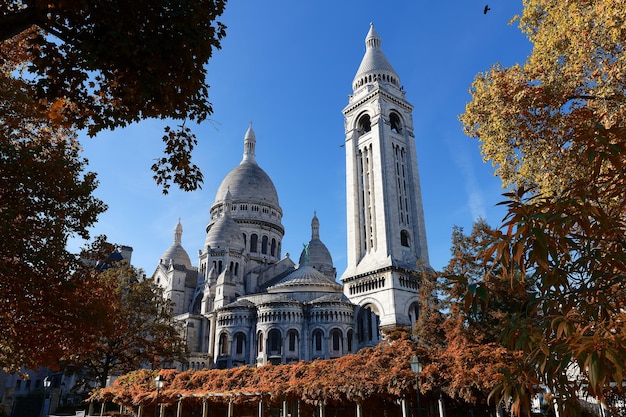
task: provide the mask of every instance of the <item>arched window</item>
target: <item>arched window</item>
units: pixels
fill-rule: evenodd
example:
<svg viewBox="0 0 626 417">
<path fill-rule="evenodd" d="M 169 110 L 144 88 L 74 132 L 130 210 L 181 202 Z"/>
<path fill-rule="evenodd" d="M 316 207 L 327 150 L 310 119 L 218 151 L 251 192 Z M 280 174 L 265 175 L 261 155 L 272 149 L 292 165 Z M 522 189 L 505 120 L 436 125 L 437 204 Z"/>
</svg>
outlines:
<svg viewBox="0 0 626 417">
<path fill-rule="evenodd" d="M 282 337 L 280 331 L 277 329 L 272 329 L 268 335 L 268 354 L 273 355 L 278 355 L 282 353 Z"/>
<path fill-rule="evenodd" d="M 259 235 L 253 234 L 250 237 L 250 251 L 251 253 L 255 253 L 257 252 L 258 236 Z"/>
<path fill-rule="evenodd" d="M 228 355 L 229 350 L 228 345 L 228 335 L 225 333 L 221 333 L 219 339 L 219 347 L 218 351 L 220 356 Z"/>
<path fill-rule="evenodd" d="M 375 342 L 378 338 L 378 317 L 376 313 L 371 309 L 371 305 L 367 305 L 360 309 L 357 319 L 357 325 L 358 337 L 360 342 Z"/>
<path fill-rule="evenodd" d="M 336 354 L 341 354 L 342 336 L 342 332 L 338 329 L 333 329 L 331 332 L 332 351 Z"/>
<path fill-rule="evenodd" d="M 257 334 L 257 338 L 258 350 L 259 353 L 263 352 L 263 334 L 260 330 Z"/>
<path fill-rule="evenodd" d="M 402 131 L 402 123 L 400 118 L 398 114 L 394 112 L 392 112 L 389 117 L 391 130 L 394 132 L 399 133 Z"/>
<path fill-rule="evenodd" d="M 247 237 L 245 233 L 242 234 L 243 237 L 244 247 L 247 246 Z"/>
<path fill-rule="evenodd" d="M 316 354 L 320 354 L 322 351 L 322 344 L 323 334 L 321 330 L 318 329 L 313 332 L 312 338 L 313 346 L 313 350 Z"/>
<path fill-rule="evenodd" d="M 290 330 L 288 333 L 288 351 L 293 352 L 297 351 L 297 344 L 298 334 L 296 330 Z"/>
<path fill-rule="evenodd" d="M 353 330 L 349 330 L 347 334 L 347 349 L 348 353 L 353 353 Z"/>
<path fill-rule="evenodd" d="M 241 355 L 244 353 L 245 343 L 245 335 L 240 332 L 236 334 L 235 335 L 234 339 L 235 343 L 235 354 L 237 355 Z"/>
<path fill-rule="evenodd" d="M 420 307 L 419 303 L 415 302 L 417 303 L 412 303 L 409 309 L 408 315 L 409 315 L 410 322 L 413 324 L 419 319 L 420 315 Z"/>
<path fill-rule="evenodd" d="M 358 128 L 359 134 L 364 134 L 371 131 L 371 122 L 370 117 L 368 114 L 364 114 L 359 118 L 358 123 Z"/>
<path fill-rule="evenodd" d="M 401 230 L 400 239 L 401 237 L 401 245 L 405 247 L 410 247 L 410 236 L 408 231 L 406 230 Z"/>
<path fill-rule="evenodd" d="M 275 255 L 276 257 L 276 240 L 274 237 L 271 242 L 271 244 L 270 255 L 274 257 Z"/>
<path fill-rule="evenodd" d="M 268 238 L 267 236 L 263 236 L 262 238 L 261 251 L 262 254 L 267 254 L 268 244 Z"/>
</svg>

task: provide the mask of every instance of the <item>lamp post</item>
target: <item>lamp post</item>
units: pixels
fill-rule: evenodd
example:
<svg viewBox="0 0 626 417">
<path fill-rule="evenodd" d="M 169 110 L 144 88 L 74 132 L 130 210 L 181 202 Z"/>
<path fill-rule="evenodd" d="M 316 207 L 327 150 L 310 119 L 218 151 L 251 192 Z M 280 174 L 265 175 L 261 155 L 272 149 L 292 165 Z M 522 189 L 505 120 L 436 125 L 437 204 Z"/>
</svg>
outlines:
<svg viewBox="0 0 626 417">
<path fill-rule="evenodd" d="M 419 381 L 418 377 L 422 370 L 422 366 L 417 355 L 413 355 L 410 361 L 410 365 L 412 370 L 415 375 L 416 384 L 417 404 L 417 417 L 421 417 L 420 398 L 419 385 Z"/>
<path fill-rule="evenodd" d="M 155 402 L 155 417 L 158 417 L 158 413 L 159 405 L 158 401 L 159 397 L 159 392 L 160 390 L 163 386 L 165 381 L 163 377 L 159 374 L 155 379 L 155 385 L 157 390 Z"/>
</svg>

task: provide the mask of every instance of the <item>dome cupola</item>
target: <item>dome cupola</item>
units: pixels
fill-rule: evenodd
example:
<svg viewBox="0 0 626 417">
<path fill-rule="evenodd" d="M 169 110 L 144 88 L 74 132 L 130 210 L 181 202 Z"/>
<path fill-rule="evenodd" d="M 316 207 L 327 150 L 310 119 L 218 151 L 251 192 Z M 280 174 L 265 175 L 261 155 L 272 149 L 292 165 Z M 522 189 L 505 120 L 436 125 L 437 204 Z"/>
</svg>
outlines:
<svg viewBox="0 0 626 417">
<path fill-rule="evenodd" d="M 244 250 L 245 246 L 241 229 L 237 223 L 231 218 L 231 210 L 232 200 L 230 192 L 227 190 L 224 202 L 224 210 L 222 214 L 211 222 L 207 227 L 207 233 L 204 246 L 206 251 L 207 247 L 215 248 L 227 248 L 236 251 Z"/>
<path fill-rule="evenodd" d="M 168 264 L 178 265 L 182 265 L 188 268 L 192 268 L 190 258 L 187 252 L 182 246 L 182 235 L 183 229 L 180 218 L 174 230 L 174 241 L 172 245 L 165 251 L 161 257 L 161 263 Z"/>
<path fill-rule="evenodd" d="M 319 233 L 320 224 L 315 212 L 311 223 L 312 237 L 301 253 L 299 260 L 300 265 L 307 265 L 323 273 L 327 276 L 333 279 L 336 277 L 336 271 L 333 265 L 332 257 L 326 245 L 320 240 Z"/>
<path fill-rule="evenodd" d="M 282 213 L 279 204 L 278 195 L 275 187 L 272 181 L 265 171 L 257 164 L 255 154 L 256 140 L 257 139 L 251 125 L 247 131 L 244 138 L 244 151 L 243 158 L 239 165 L 229 172 L 220 185 L 216 193 L 214 207 L 219 204 L 224 200 L 227 191 L 230 191 L 234 203 L 238 204 L 242 202 L 255 204 L 260 204 L 270 206 Z"/>
</svg>

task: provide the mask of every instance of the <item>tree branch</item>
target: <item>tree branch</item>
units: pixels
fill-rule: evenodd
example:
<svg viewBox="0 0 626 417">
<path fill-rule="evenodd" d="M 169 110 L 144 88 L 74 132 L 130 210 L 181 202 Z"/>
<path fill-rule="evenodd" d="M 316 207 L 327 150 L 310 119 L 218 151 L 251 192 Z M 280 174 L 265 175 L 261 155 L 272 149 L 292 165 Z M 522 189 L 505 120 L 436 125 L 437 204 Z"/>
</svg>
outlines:
<svg viewBox="0 0 626 417">
<path fill-rule="evenodd" d="M 15 12 L 0 16 L 0 42 L 5 41 L 19 34 L 37 24 L 36 21 L 36 16 L 31 8 L 27 8 Z"/>
</svg>

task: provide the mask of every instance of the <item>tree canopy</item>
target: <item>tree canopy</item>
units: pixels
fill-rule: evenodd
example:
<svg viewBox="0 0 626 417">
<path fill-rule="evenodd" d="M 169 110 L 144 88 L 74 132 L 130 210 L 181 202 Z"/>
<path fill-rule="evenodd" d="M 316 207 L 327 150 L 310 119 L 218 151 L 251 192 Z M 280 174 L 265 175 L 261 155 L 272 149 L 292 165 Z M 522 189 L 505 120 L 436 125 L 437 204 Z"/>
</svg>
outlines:
<svg viewBox="0 0 626 417">
<path fill-rule="evenodd" d="M 153 169 L 156 181 L 167 189 L 171 181 L 186 189 L 194 189 L 202 182 L 202 174 L 190 160 L 195 138 L 184 126 L 186 120 L 201 122 L 212 113 L 206 81 L 206 65 L 215 48 L 220 48 L 220 40 L 225 36 L 225 26 L 216 20 L 224 11 L 226 0 L 179 1 L 175 0 L 142 0 L 130 2 L 118 0 L 100 1 L 87 0 L 65 1 L 12 0 L 0 3 L 0 62 L 12 56 L 19 56 L 18 66 L 3 75 L 31 85 L 36 100 L 32 102 L 44 117 L 48 116 L 55 124 L 76 129 L 85 129 L 92 136 L 102 129 L 115 129 L 146 118 L 172 119 L 182 121 L 177 134 L 171 134 L 169 128 L 163 137 L 166 156 L 157 160 Z M 18 36 L 21 42 L 12 42 Z"/>
<path fill-rule="evenodd" d="M 25 365 L 36 367 L 41 364 L 53 364 L 76 340 L 65 332 L 69 323 L 80 330 L 90 323 L 86 315 L 81 320 L 80 305 L 88 305 L 93 298 L 88 293 L 90 287 L 94 298 L 98 295 L 97 287 L 91 287 L 92 277 L 90 271 L 85 271 L 77 256 L 68 252 L 66 246 L 68 237 L 76 234 L 85 238 L 89 236 L 88 229 L 106 206 L 91 194 L 97 185 L 95 174 L 84 171 L 86 161 L 80 157 L 80 147 L 73 132 L 55 124 L 48 118 L 42 118 L 36 108 L 33 85 L 10 76 L 24 51 L 16 49 L 0 63 L 0 236 L 3 242 L 0 246 L 0 328 L 0 367 L 16 370 Z"/>
<path fill-rule="evenodd" d="M 520 26 L 534 44 L 532 54 L 524 64 L 505 68 L 496 65 L 488 72 L 477 76 L 471 88 L 472 99 L 461 118 L 469 135 L 479 139 L 485 159 L 493 162 L 504 185 L 512 188 L 505 203 L 508 213 L 501 227 L 488 235 L 480 255 L 489 267 L 476 287 L 467 286 L 466 297 L 471 300 L 479 287 L 488 301 L 492 293 L 484 283 L 492 275 L 509 282 L 513 290 L 521 283 L 530 283 L 536 296 L 510 312 L 502 330 L 501 343 L 523 352 L 524 360 L 503 377 L 494 394 L 503 401 L 513 400 L 513 409 L 518 415 L 538 386 L 546 387 L 552 392 L 562 415 L 578 415 L 581 410 L 580 396 L 585 394 L 604 401 L 614 390 L 623 392 L 623 377 L 626 361 L 626 240 L 626 109 L 624 105 L 626 89 L 626 30 L 624 23 L 626 12 L 623 2 L 608 0 L 592 2 L 525 0 Z M 485 312 L 493 307 L 484 303 Z"/>
<path fill-rule="evenodd" d="M 613 0 L 555 2 L 548 0 L 525 0 L 523 13 L 519 18 L 520 27 L 533 44 L 532 53 L 524 63 L 507 67 L 496 65 L 486 72 L 477 75 L 471 87 L 472 100 L 467 105 L 461 120 L 468 135 L 479 140 L 484 160 L 492 163 L 504 186 L 522 186 L 528 189 L 536 187 L 538 192 L 552 194 L 568 188 L 575 179 L 588 177 L 590 168 L 583 157 L 588 143 L 601 136 L 612 142 L 624 137 L 624 121 L 626 117 L 626 56 L 624 52 L 626 33 L 623 22 L 626 13 L 622 2 Z"/>
<path fill-rule="evenodd" d="M 95 381 L 99 387 L 105 387 L 109 376 L 132 371 L 146 366 L 157 368 L 176 362 L 186 363 L 186 348 L 182 335 L 181 324 L 173 319 L 171 302 L 163 297 L 162 290 L 153 280 L 143 278 L 142 272 L 124 262 L 120 264 L 115 263 L 98 275 L 99 284 L 106 289 L 106 293 L 100 301 L 107 305 L 107 314 L 105 318 L 93 324 L 88 333 L 82 335 L 87 342 L 64 359 L 65 371 L 75 370 L 89 381 Z"/>
<path fill-rule="evenodd" d="M 188 191 L 201 185 L 202 173 L 192 162 L 190 155 L 197 140 L 185 122 L 202 122 L 212 111 L 205 79 L 207 62 L 225 34 L 225 27 L 215 20 L 224 12 L 225 0 L 173 1 L 11 0 L 0 3 L 0 237 L 3 242 L 0 253 L 0 367 L 12 370 L 43 365 L 54 366 L 73 349 L 81 347 L 81 331 L 88 329 L 101 312 L 97 304 L 101 293 L 95 272 L 66 250 L 67 239 L 76 235 L 89 240 L 89 229 L 107 206 L 92 195 L 97 185 L 96 175 L 86 170 L 87 161 L 82 157 L 77 131 L 84 128 L 91 136 L 102 130 L 122 127 L 145 118 L 173 119 L 179 129 L 164 128 L 165 155 L 156 160 L 152 168 L 155 180 L 166 192 L 173 182 Z"/>
<path fill-rule="evenodd" d="M 455 227 L 452 234 L 451 261 L 438 275 L 424 276 L 420 288 L 421 309 L 415 332 L 422 360 L 426 363 L 421 384 L 422 389 L 436 392 L 442 390 L 450 398 L 474 408 L 475 412 L 481 410 L 493 412 L 494 404 L 488 404 L 487 399 L 499 380 L 521 360 L 521 352 L 509 348 L 500 342 L 500 333 L 508 313 L 527 297 L 522 285 L 517 292 L 511 290 L 508 281 L 499 279 L 495 276 L 484 278 L 490 265 L 482 262 L 480 258 L 484 240 L 492 229 L 481 219 L 474 224 L 470 234 L 466 235 L 461 227 Z M 488 293 L 490 310 L 482 308 L 487 301 Z"/>
</svg>

